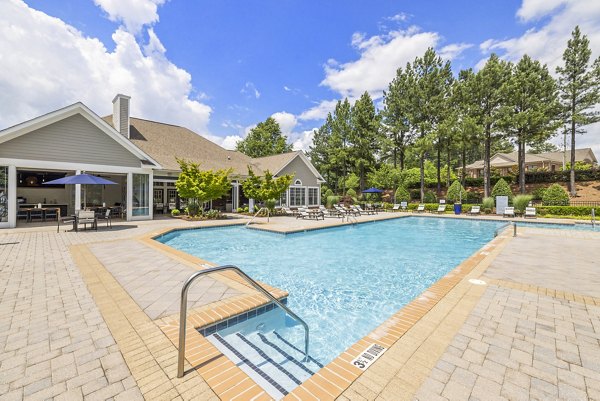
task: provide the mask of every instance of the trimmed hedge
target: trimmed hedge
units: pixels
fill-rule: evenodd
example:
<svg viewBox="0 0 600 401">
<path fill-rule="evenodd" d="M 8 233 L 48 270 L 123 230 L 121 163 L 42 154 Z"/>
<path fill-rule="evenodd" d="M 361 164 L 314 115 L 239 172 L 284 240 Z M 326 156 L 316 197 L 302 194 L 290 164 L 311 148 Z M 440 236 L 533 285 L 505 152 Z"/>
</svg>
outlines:
<svg viewBox="0 0 600 401">
<path fill-rule="evenodd" d="M 542 199 L 543 204 L 549 206 L 568 206 L 570 201 L 568 193 L 558 184 L 554 184 L 547 188 L 544 192 Z"/>
<path fill-rule="evenodd" d="M 538 206 L 536 208 L 537 214 L 544 216 L 544 215 L 563 216 L 573 216 L 590 217 L 593 207 L 585 206 Z"/>
<path fill-rule="evenodd" d="M 404 187 L 400 186 L 396 189 L 395 195 L 395 199 L 396 203 L 401 203 L 399 202 L 406 201 L 406 202 L 410 201 L 410 195 L 408 191 Z"/>
<path fill-rule="evenodd" d="M 495 200 L 497 196 L 508 196 L 509 205 L 511 202 L 512 204 L 513 194 L 511 190 L 510 187 L 506 181 L 502 179 L 500 179 L 493 188 L 491 193 L 491 197 Z"/>
</svg>

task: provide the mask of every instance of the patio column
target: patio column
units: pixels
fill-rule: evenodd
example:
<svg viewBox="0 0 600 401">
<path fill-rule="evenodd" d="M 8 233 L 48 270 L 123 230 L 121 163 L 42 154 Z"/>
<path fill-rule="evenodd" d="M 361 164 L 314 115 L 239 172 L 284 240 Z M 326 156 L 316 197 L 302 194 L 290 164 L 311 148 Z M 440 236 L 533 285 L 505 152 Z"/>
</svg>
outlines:
<svg viewBox="0 0 600 401">
<path fill-rule="evenodd" d="M 149 190 L 148 197 L 149 215 L 149 219 L 151 220 L 153 219 L 153 215 L 154 205 L 153 207 L 154 201 L 154 195 L 153 188 L 154 190 L 153 183 L 153 170 L 151 170 L 149 174 L 149 187 L 148 192 Z"/>
<path fill-rule="evenodd" d="M 81 208 L 81 184 L 75 184 L 75 190 L 74 203 L 75 203 L 74 207 L 75 211 L 79 211 Z M 75 174 L 79 175 L 81 174 L 81 170 L 76 170 Z"/>
<path fill-rule="evenodd" d="M 129 221 L 131 220 L 133 207 L 132 209 L 133 199 L 133 173 L 129 172 L 127 174 L 127 179 L 126 186 L 127 190 L 126 197 L 126 220 Z"/>
<path fill-rule="evenodd" d="M 17 211 L 18 207 L 17 200 L 17 179 L 16 166 L 12 165 L 8 167 L 8 226 L 15 229 L 17 221 Z"/>
</svg>

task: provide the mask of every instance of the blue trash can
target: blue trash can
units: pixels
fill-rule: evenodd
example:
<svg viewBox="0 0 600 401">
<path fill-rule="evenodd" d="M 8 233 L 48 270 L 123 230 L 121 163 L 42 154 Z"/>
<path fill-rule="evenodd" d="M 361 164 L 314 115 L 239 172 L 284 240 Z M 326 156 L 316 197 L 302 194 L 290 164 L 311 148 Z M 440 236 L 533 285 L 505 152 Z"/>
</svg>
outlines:
<svg viewBox="0 0 600 401">
<path fill-rule="evenodd" d="M 454 205 L 454 209 L 455 215 L 460 215 L 462 211 L 462 204 L 460 203 L 455 203 Z"/>
</svg>

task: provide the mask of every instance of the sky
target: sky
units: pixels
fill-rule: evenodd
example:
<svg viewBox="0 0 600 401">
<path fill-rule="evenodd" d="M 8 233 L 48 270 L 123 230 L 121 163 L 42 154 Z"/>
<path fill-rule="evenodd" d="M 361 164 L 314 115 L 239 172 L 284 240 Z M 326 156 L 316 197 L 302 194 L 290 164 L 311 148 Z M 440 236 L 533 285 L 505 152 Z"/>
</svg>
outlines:
<svg viewBox="0 0 600 401">
<path fill-rule="evenodd" d="M 131 96 L 132 116 L 184 126 L 231 150 L 258 123 L 273 115 L 294 148 L 307 150 L 312 142 L 312 132 L 339 100 L 347 97 L 352 101 L 367 90 L 380 108 L 383 91 L 393 78 L 396 70 L 433 47 L 446 59 L 450 60 L 455 73 L 466 68 L 479 69 L 493 51 L 506 60 L 516 61 L 525 53 L 547 64 L 552 73 L 561 62 L 561 57 L 572 29 L 578 24 L 591 41 L 592 57 L 600 56 L 600 0 L 457 0 L 451 1 L 365 0 L 218 0 L 0 0 L 0 129 L 80 101 L 102 116 L 112 113 L 112 99 L 118 92 Z M 577 147 L 592 147 L 600 159 L 600 124 L 596 124 L 577 140 Z M 560 144 L 563 139 L 556 137 L 553 142 Z"/>
</svg>

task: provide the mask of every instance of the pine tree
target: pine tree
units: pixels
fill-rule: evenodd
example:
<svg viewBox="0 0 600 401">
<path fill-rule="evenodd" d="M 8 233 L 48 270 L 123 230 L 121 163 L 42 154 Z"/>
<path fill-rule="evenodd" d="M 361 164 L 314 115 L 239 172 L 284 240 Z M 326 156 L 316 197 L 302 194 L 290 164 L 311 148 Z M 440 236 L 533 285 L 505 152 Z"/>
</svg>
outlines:
<svg viewBox="0 0 600 401">
<path fill-rule="evenodd" d="M 502 109 L 500 125 L 517 146 L 518 151 L 519 183 L 520 193 L 525 194 L 525 150 L 527 145 L 544 141 L 552 136 L 558 126 L 556 118 L 559 110 L 559 106 L 555 81 L 549 73 L 547 67 L 525 55 L 516 65 L 510 78 L 501 89 L 505 99 L 505 104 Z"/>
<path fill-rule="evenodd" d="M 564 66 L 556 69 L 559 76 L 558 80 L 564 120 L 571 138 L 570 171 L 570 192 L 572 196 L 576 196 L 575 175 L 575 165 L 576 133 L 583 133 L 586 131 L 581 127 L 600 121 L 600 114 L 595 108 L 600 102 L 600 56 L 596 59 L 592 66 L 589 65 L 591 54 L 587 37 L 581 34 L 580 27 L 576 26 L 563 54 Z"/>
<path fill-rule="evenodd" d="M 356 167 L 356 172 L 359 178 L 359 188 L 361 192 L 365 188 L 366 180 L 366 174 L 374 169 L 375 161 L 375 156 L 379 149 L 381 141 L 380 136 L 380 120 L 379 116 L 376 112 L 373 102 L 368 92 L 365 92 L 355 103 L 351 111 L 351 121 L 352 127 L 349 139 L 350 144 L 349 154 L 352 165 Z"/>
</svg>

